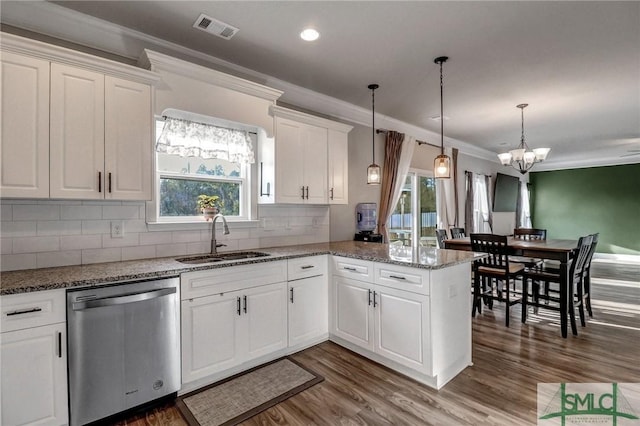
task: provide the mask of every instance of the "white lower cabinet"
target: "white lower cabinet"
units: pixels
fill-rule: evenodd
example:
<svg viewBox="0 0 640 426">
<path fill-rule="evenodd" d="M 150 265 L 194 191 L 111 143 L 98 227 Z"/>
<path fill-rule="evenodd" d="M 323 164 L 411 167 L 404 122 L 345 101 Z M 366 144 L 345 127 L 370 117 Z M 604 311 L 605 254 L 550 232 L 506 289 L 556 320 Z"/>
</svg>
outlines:
<svg viewBox="0 0 640 426">
<path fill-rule="evenodd" d="M 294 347 L 310 342 L 327 335 L 328 329 L 327 323 L 328 311 L 328 301 L 327 278 L 326 274 L 289 282 L 288 290 L 289 304 L 288 302 L 289 336 L 289 346 Z"/>
<path fill-rule="evenodd" d="M 68 423 L 67 392 L 67 369 L 66 332 L 64 294 L 64 290 L 55 290 L 6 296 L 0 297 L 2 313 L 0 343 L 1 397 L 1 424 L 5 426 L 14 425 L 63 425 Z"/>
<path fill-rule="evenodd" d="M 244 289 L 214 294 L 207 296 L 182 300 L 182 382 L 187 383 L 234 368 L 244 363 L 287 347 L 287 332 L 286 281 Z"/>
<path fill-rule="evenodd" d="M 430 372 L 429 339 L 429 300 L 428 296 L 397 290 L 334 275 L 334 327 L 333 334 L 351 343 L 408 367 L 420 370 L 426 373 Z"/>
</svg>

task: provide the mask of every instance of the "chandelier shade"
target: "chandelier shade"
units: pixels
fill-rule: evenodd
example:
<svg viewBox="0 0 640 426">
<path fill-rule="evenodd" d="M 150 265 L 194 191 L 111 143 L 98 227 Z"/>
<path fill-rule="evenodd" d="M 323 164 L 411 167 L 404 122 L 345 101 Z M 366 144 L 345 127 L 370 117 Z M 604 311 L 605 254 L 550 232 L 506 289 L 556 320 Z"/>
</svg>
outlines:
<svg viewBox="0 0 640 426">
<path fill-rule="evenodd" d="M 440 65 L 440 101 L 441 111 L 440 115 L 441 131 L 441 153 L 434 159 L 434 178 L 450 178 L 451 170 L 451 158 L 444 154 L 444 125 L 443 102 L 443 77 L 442 64 L 448 60 L 449 57 L 443 56 L 433 59 L 435 63 Z"/>
<path fill-rule="evenodd" d="M 372 100 L 372 164 L 369 165 L 367 169 L 367 184 L 377 185 L 381 183 L 381 170 L 380 166 L 375 163 L 375 90 L 379 88 L 379 84 L 370 84 L 367 88 L 371 90 Z"/>
<path fill-rule="evenodd" d="M 524 130 L 524 110 L 529 104 L 518 104 L 517 108 L 521 109 L 521 128 L 522 130 L 520 143 L 516 149 L 511 150 L 508 152 L 498 154 L 498 157 L 502 165 L 508 166 L 510 165 L 523 174 L 527 173 L 533 166 L 536 163 L 544 161 L 550 151 L 550 148 L 536 148 L 531 150 L 525 141 Z"/>
</svg>

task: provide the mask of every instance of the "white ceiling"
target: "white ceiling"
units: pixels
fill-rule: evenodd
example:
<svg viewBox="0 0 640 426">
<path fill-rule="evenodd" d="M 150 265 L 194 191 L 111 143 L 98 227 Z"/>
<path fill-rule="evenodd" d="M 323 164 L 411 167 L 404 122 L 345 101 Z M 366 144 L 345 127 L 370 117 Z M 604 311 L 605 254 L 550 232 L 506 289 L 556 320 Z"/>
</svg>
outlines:
<svg viewBox="0 0 640 426">
<path fill-rule="evenodd" d="M 451 57 L 444 65 L 446 136 L 496 153 L 517 146 L 520 136 L 520 103 L 529 103 L 525 111 L 525 136 L 530 147 L 552 147 L 547 166 L 640 162 L 640 147 L 640 2 L 543 2 L 539 1 L 497 2 L 409 2 L 387 1 L 360 2 L 340 1 L 330 2 L 146 1 L 60 1 L 59 5 L 157 37 L 350 103 L 363 108 L 370 108 L 369 82 L 381 84 L 376 94 L 376 112 L 439 133 L 440 123 L 428 118 L 439 115 L 439 69 L 432 59 L 444 55 Z M 191 27 L 201 12 L 241 29 L 231 40 L 224 40 Z M 312 43 L 302 41 L 297 34 L 308 25 L 322 33 L 320 39 Z M 11 12 L 11 2 L 2 1 L 3 12 Z"/>
</svg>

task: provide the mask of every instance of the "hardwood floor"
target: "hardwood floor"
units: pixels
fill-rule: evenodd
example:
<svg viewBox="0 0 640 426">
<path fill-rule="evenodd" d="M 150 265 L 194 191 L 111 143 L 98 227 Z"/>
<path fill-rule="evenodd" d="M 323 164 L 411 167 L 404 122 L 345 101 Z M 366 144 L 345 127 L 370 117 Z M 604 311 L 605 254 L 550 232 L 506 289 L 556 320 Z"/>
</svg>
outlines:
<svg viewBox="0 0 640 426">
<path fill-rule="evenodd" d="M 561 339 L 556 312 L 539 312 L 524 325 L 514 320 L 510 328 L 504 327 L 504 311 L 501 303 L 473 318 L 473 366 L 469 367 L 438 392 L 329 342 L 325 342 L 294 355 L 294 359 L 325 377 L 325 381 L 277 405 L 246 421 L 242 425 L 386 425 L 536 425 L 536 387 L 539 382 L 640 382 L 639 356 L 640 347 L 640 265 L 620 268 L 621 274 L 615 274 L 618 267 L 598 266 L 594 263 L 594 277 L 592 285 L 592 302 L 594 315 L 585 328 L 579 327 L 579 336 Z M 168 406 L 118 424 L 125 425 L 185 425 L 175 407 Z M 513 306 L 511 315 L 519 319 L 519 306 Z"/>
</svg>

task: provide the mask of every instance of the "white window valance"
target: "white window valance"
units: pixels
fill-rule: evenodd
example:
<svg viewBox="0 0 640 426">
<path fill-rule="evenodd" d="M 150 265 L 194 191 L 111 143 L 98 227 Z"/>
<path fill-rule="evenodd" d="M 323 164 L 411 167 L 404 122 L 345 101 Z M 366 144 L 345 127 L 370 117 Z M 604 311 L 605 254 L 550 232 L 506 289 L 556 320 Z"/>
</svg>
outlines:
<svg viewBox="0 0 640 426">
<path fill-rule="evenodd" d="M 180 119 L 167 117 L 161 134 L 156 143 L 156 149 L 157 153 L 163 153 L 185 157 L 198 157 L 206 159 L 217 158 L 236 163 L 255 163 L 255 158 L 248 132 Z"/>
</svg>

